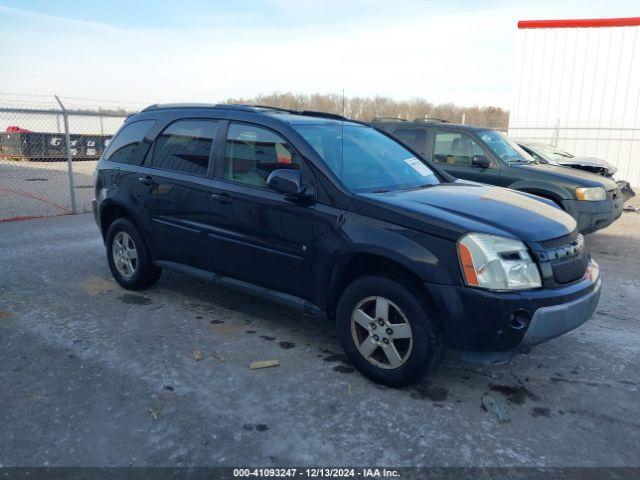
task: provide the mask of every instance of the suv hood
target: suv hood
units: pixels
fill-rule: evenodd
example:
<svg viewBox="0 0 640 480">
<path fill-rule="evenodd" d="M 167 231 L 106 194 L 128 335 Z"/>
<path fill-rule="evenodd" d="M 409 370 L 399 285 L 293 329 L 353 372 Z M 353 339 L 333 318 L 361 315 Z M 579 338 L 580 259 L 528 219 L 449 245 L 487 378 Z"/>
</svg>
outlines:
<svg viewBox="0 0 640 480">
<path fill-rule="evenodd" d="M 576 156 L 571 158 L 567 158 L 557 161 L 560 165 L 572 167 L 589 167 L 600 168 L 605 169 L 608 175 L 613 175 L 617 171 L 617 167 L 602 159 L 597 158 L 593 157 L 581 156 Z"/>
<path fill-rule="evenodd" d="M 597 174 L 574 168 L 567 168 L 567 166 L 559 166 L 548 164 L 513 164 L 510 166 L 539 174 L 548 175 L 548 180 L 555 181 L 562 180 L 571 186 L 580 187 L 591 187 L 602 186 L 608 191 L 616 188 L 616 183 L 610 179 Z"/>
<path fill-rule="evenodd" d="M 354 196 L 354 211 L 392 223 L 402 225 L 427 233 L 454 240 L 469 232 L 482 232 L 514 238 L 525 241 L 541 241 L 560 237 L 570 233 L 576 228 L 575 220 L 556 206 L 552 202 L 529 194 L 518 192 L 504 188 L 458 181 L 453 183 L 437 185 L 416 190 L 390 192 L 386 193 L 361 193 Z"/>
</svg>

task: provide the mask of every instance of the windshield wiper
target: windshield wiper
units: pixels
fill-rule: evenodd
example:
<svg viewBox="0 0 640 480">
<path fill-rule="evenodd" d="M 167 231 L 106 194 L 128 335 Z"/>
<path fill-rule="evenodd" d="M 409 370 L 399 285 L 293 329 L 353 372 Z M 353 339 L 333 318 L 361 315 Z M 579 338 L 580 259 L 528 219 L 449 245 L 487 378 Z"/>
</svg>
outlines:
<svg viewBox="0 0 640 480">
<path fill-rule="evenodd" d="M 404 189 L 399 189 L 402 191 L 411 191 L 425 188 L 433 186 L 435 184 L 423 184 L 415 187 L 406 188 Z"/>
</svg>

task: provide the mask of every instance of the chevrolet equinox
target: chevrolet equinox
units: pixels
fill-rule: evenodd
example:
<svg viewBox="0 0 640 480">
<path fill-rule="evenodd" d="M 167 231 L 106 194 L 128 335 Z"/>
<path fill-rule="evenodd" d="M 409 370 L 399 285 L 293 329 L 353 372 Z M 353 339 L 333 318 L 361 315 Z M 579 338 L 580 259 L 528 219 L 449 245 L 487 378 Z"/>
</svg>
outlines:
<svg viewBox="0 0 640 480">
<path fill-rule="evenodd" d="M 94 208 L 95 217 L 104 239 L 109 267 L 118 284 L 129 290 L 145 289 L 158 281 L 163 268 L 264 297 L 336 321 L 339 339 L 351 362 L 367 377 L 390 386 L 407 385 L 438 366 L 448 348 L 478 356 L 521 351 L 578 327 L 590 317 L 598 302 L 601 286 L 598 267 L 586 250 L 575 220 L 548 200 L 526 193 L 456 179 L 377 128 L 331 114 L 237 105 L 172 105 L 153 105 L 128 118 L 105 151 L 97 166 Z"/>
</svg>

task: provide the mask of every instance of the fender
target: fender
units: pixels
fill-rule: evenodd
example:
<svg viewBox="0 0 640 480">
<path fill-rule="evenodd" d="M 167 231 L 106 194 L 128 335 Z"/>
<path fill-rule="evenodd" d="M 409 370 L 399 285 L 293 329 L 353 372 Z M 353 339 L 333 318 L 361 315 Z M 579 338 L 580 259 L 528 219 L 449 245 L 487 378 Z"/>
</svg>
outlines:
<svg viewBox="0 0 640 480">
<path fill-rule="evenodd" d="M 562 206 L 562 201 L 573 198 L 570 191 L 565 188 L 555 185 L 549 182 L 543 182 L 532 180 L 525 180 L 512 183 L 508 188 L 519 191 L 540 196 L 554 201 L 558 205 Z"/>
<path fill-rule="evenodd" d="M 457 285 L 461 283 L 458 259 L 454 242 L 421 233 L 417 235 L 415 231 L 368 218 L 362 220 L 360 215 L 349 213 L 345 222 L 340 230 L 334 233 L 342 238 L 350 238 L 352 242 L 347 244 L 332 240 L 330 236 L 324 236 L 318 248 L 321 253 L 316 260 L 321 264 L 313 289 L 314 300 L 321 308 L 326 309 L 340 292 L 333 291 L 339 286 L 347 266 L 351 260 L 360 255 L 373 255 L 397 265 L 421 282 L 452 285 Z M 370 265 L 370 271 L 384 273 L 386 267 L 382 262 L 378 265 Z M 331 248 L 332 245 L 340 245 L 339 249 Z"/>
<path fill-rule="evenodd" d="M 104 237 L 106 237 L 107 230 L 105 227 L 105 221 L 109 219 L 109 224 L 115 218 L 119 218 L 125 216 L 132 218 L 139 226 L 140 224 L 139 220 L 130 208 L 128 208 L 120 203 L 111 198 L 108 197 L 98 204 L 98 212 L 100 220 L 100 228 Z M 113 215 L 109 212 L 118 212 Z"/>
<path fill-rule="evenodd" d="M 106 241 L 107 230 L 104 224 L 107 219 L 109 224 L 116 218 L 121 218 L 124 216 L 131 218 L 139 228 L 139 232 L 150 252 L 151 250 L 151 244 L 147 232 L 143 226 L 139 217 L 134 213 L 133 209 L 128 208 L 121 203 L 111 198 L 107 197 L 97 205 L 98 211 L 98 216 L 100 223 L 100 229 L 104 240 Z M 108 212 L 114 212 L 113 215 Z"/>
</svg>

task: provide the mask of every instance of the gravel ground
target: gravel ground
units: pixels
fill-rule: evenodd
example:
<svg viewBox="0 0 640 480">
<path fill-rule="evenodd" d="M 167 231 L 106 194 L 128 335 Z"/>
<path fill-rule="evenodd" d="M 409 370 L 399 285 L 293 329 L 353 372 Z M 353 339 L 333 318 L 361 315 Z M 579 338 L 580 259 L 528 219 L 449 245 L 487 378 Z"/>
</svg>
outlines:
<svg viewBox="0 0 640 480">
<path fill-rule="evenodd" d="M 640 214 L 626 213 L 611 227 L 588 237 L 587 243 L 600 265 L 605 284 L 599 307 L 593 319 L 577 330 L 541 346 L 503 366 L 489 368 L 462 363 L 452 352 L 436 375 L 411 388 L 393 390 L 373 384 L 354 371 L 342 355 L 330 322 L 299 314 L 281 306 L 167 272 L 156 286 L 142 293 L 124 292 L 110 277 L 101 240 L 90 214 L 0 224 L 0 407 L 0 466 L 321 465 L 550 466 L 640 466 L 640 331 L 639 322 Z M 481 405 L 485 393 L 504 405 L 509 421 L 501 422 Z M 257 371 L 247 368 L 253 360 L 279 359 L 281 366 Z"/>
</svg>

